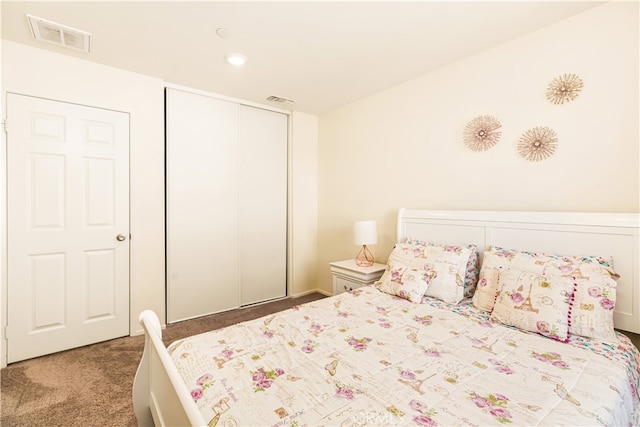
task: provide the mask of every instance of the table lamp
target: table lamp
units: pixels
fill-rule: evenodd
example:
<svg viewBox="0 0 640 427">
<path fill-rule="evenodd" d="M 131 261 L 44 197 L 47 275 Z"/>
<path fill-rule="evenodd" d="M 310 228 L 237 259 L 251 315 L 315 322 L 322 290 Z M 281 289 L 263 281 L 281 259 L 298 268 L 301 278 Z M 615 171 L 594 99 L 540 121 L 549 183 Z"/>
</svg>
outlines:
<svg viewBox="0 0 640 427">
<path fill-rule="evenodd" d="M 366 221 L 354 221 L 354 241 L 356 245 L 362 245 L 361 249 L 358 253 L 355 259 L 357 265 L 366 267 L 374 265 L 374 257 L 367 247 L 367 245 L 377 244 L 376 220 L 368 220 Z"/>
</svg>

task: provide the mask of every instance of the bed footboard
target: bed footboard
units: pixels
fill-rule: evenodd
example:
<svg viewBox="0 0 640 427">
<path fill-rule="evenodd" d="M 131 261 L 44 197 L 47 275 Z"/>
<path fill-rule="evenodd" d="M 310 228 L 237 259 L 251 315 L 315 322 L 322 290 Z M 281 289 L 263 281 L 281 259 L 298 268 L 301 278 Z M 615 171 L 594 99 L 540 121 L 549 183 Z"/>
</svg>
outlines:
<svg viewBox="0 0 640 427">
<path fill-rule="evenodd" d="M 162 334 L 161 325 L 157 316 L 153 311 L 145 310 L 139 316 L 139 321 L 145 332 L 145 348 L 134 381 L 132 399 L 138 426 L 206 426 L 207 424 L 203 419 L 185 384 L 162 341 Z"/>
</svg>

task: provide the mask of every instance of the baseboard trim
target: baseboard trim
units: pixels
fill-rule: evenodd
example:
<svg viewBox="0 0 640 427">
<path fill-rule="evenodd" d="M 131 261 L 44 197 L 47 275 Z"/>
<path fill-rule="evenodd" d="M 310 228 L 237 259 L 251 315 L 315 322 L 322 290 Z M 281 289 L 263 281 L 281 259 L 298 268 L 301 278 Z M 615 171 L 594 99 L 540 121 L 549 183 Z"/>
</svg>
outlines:
<svg viewBox="0 0 640 427">
<path fill-rule="evenodd" d="M 324 290 L 318 289 L 315 289 L 311 290 L 291 295 L 291 298 L 296 298 L 304 296 L 310 294 L 315 293 L 319 293 L 325 296 L 332 296 L 333 294 Z"/>
</svg>

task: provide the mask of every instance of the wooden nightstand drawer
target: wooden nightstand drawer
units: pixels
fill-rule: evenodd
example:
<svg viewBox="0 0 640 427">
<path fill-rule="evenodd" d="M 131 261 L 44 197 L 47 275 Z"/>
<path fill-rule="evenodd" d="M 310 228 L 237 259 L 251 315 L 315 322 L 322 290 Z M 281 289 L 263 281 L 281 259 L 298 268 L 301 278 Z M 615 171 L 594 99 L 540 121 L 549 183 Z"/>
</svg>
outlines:
<svg viewBox="0 0 640 427">
<path fill-rule="evenodd" d="M 333 280 L 333 291 L 334 295 L 339 293 L 356 289 L 363 286 L 372 284 L 382 276 L 386 267 L 384 264 L 375 264 L 370 267 L 365 267 L 357 266 L 354 259 L 330 263 Z"/>
<path fill-rule="evenodd" d="M 334 278 L 333 289 L 334 287 L 334 294 L 338 294 L 338 293 L 351 291 L 355 289 L 365 285 L 365 283 L 353 280 L 350 280 L 344 277 L 339 276 L 335 275 Z"/>
</svg>

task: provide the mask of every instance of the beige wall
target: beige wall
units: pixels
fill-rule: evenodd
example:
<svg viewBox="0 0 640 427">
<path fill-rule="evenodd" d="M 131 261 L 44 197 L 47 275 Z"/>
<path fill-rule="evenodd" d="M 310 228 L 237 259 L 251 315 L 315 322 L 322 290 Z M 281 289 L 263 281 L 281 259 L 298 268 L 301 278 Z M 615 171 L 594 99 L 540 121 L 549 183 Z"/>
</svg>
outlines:
<svg viewBox="0 0 640 427">
<path fill-rule="evenodd" d="M 352 241 L 352 221 L 363 219 L 378 220 L 378 244 L 372 248 L 378 261 L 385 261 L 395 239 L 395 221 L 398 208 L 499 210 L 640 212 L 639 192 L 638 75 L 638 2 L 613 2 L 598 7 L 375 95 L 321 115 L 319 119 L 319 210 L 318 287 L 329 291 L 332 285 L 327 263 L 356 256 L 357 248 Z M 547 126 L 556 130 L 559 140 L 557 152 L 543 162 L 529 162 L 518 156 L 515 146 L 520 135 L 535 126 Z M 467 122 L 481 114 L 494 114 L 502 123 L 502 138 L 496 146 L 485 152 L 471 152 L 462 143 L 462 132 Z M 562 105 L 551 104 L 545 98 L 545 89 L 551 79 L 565 73 L 577 73 L 584 82 L 584 89 L 575 101 Z"/>
<path fill-rule="evenodd" d="M 290 152 L 291 178 L 289 221 L 290 242 L 289 247 L 291 254 L 289 268 L 289 287 L 290 295 L 296 297 L 316 290 L 317 242 L 317 156 L 318 148 L 317 143 L 318 125 L 317 116 L 295 112 L 291 115 L 291 133 L 293 141 Z"/>
</svg>

